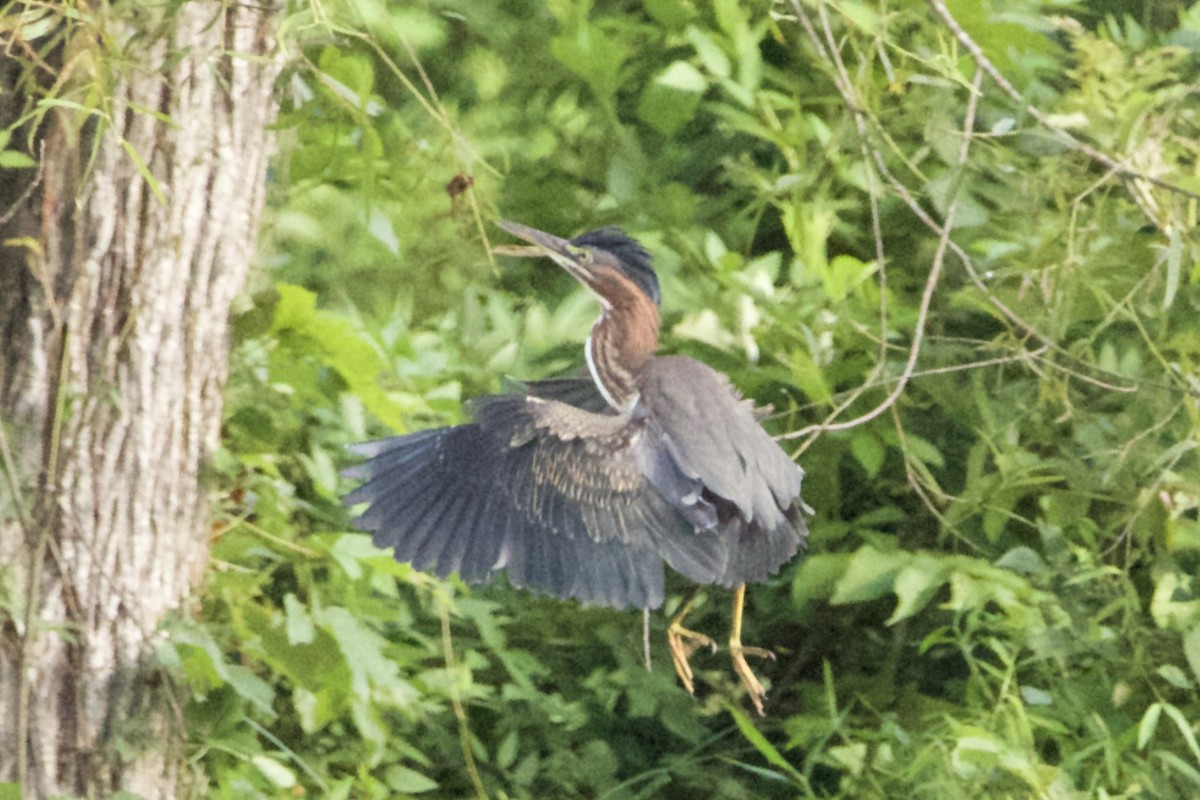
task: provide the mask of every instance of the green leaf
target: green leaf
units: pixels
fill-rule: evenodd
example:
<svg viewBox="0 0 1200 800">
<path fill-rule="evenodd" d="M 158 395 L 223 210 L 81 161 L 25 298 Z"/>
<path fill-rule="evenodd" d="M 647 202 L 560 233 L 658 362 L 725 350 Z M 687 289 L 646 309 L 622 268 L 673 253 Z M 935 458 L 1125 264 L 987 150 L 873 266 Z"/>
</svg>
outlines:
<svg viewBox="0 0 1200 800">
<path fill-rule="evenodd" d="M 1137 741 L 1137 748 L 1141 750 L 1145 749 L 1150 740 L 1155 734 L 1162 711 L 1162 704 L 1155 701 L 1147 710 L 1144 714 L 1138 726 Z"/>
<path fill-rule="evenodd" d="M 372 685 L 389 688 L 403 683 L 399 678 L 397 665 L 384 654 L 386 642 L 373 631 L 365 627 L 345 607 L 329 607 L 314 612 L 314 618 L 338 643 L 352 674 L 352 691 L 362 700 L 369 700 Z"/>
<path fill-rule="evenodd" d="M 828 599 L 832 594 L 840 578 L 844 575 L 851 558 L 849 553 L 819 553 L 807 557 L 801 563 L 793 581 L 792 590 L 793 603 L 802 608 L 811 601 Z"/>
<path fill-rule="evenodd" d="M 755 726 L 751 720 L 737 707 L 730 703 L 725 703 L 726 708 L 733 718 L 739 730 L 747 741 L 772 765 L 781 770 L 795 781 L 797 785 L 807 785 L 804 777 Z"/>
<path fill-rule="evenodd" d="M 828 751 L 831 758 L 845 769 L 851 776 L 860 777 L 867 764 L 868 754 L 868 745 L 864 742 L 854 742 L 849 744 L 832 747 Z"/>
<path fill-rule="evenodd" d="M 1152 753 L 1188 780 L 1200 790 L 1200 771 L 1186 762 L 1177 755 L 1169 751 L 1161 750 L 1157 750 Z"/>
<path fill-rule="evenodd" d="M 344 317 L 316 309 L 316 295 L 305 288 L 281 283 L 276 288 L 279 295 L 271 330 L 275 335 L 285 338 L 292 347 L 300 352 L 315 351 L 329 367 L 335 369 L 351 389 L 380 420 L 395 430 L 403 430 L 404 425 L 400 409 L 381 389 L 378 382 L 385 365 L 377 351 L 355 331 Z"/>
<path fill-rule="evenodd" d="M 508 771 L 514 764 L 519 751 L 519 738 L 517 730 L 512 730 L 502 739 L 496 750 L 495 763 L 496 767 L 502 771 Z"/>
<path fill-rule="evenodd" d="M 1186 742 L 1194 760 L 1200 764 L 1200 745 L 1197 740 L 1191 723 L 1180 709 L 1172 704 L 1161 704 L 1163 709 L 1174 723 L 1177 729 Z"/>
<path fill-rule="evenodd" d="M 674 90 L 695 94 L 703 93 L 707 89 L 708 83 L 703 74 L 690 63 L 681 59 L 673 62 L 654 79 L 655 83 Z"/>
<path fill-rule="evenodd" d="M 1182 669 L 1172 664 L 1164 664 L 1157 668 L 1156 673 L 1170 684 L 1176 688 L 1187 690 L 1192 688 L 1192 684 L 1187 675 Z"/>
<path fill-rule="evenodd" d="M 306 609 L 297 599 L 294 594 L 288 593 L 284 599 L 285 615 L 288 640 L 291 645 L 310 644 L 316 639 L 316 630 Z"/>
<path fill-rule="evenodd" d="M 845 573 L 837 583 L 835 592 L 830 601 L 834 606 L 877 599 L 893 591 L 894 580 L 897 573 L 912 561 L 912 556 L 902 552 L 882 552 L 869 545 L 861 547 L 852 557 Z"/>
<path fill-rule="evenodd" d="M 893 583 L 893 590 L 898 598 L 898 603 L 887 623 L 891 625 L 909 617 L 923 609 L 946 582 L 946 569 L 938 559 L 922 555 L 916 557 L 899 571 Z"/>
<path fill-rule="evenodd" d="M 418 794 L 438 789 L 438 783 L 426 776 L 412 769 L 398 765 L 394 765 L 387 770 L 387 783 L 394 791 L 407 794 Z"/>
<path fill-rule="evenodd" d="M 673 30 L 678 30 L 683 28 L 696 11 L 692 4 L 683 0 L 645 0 L 644 6 L 647 13 L 666 28 Z"/>
<path fill-rule="evenodd" d="M 1183 648 L 1185 656 L 1194 676 L 1199 683 L 1200 681 L 1200 624 L 1192 626 L 1183 636 Z"/>
<path fill-rule="evenodd" d="M 258 708 L 258 710 L 269 718 L 274 719 L 276 715 L 272 707 L 275 696 L 274 691 L 270 684 L 260 678 L 249 669 L 240 665 L 230 664 L 225 664 L 222 673 L 228 684 L 242 697 Z"/>
<path fill-rule="evenodd" d="M 552 55 L 569 70 L 585 81 L 601 104 L 610 105 L 620 85 L 620 69 L 633 52 L 630 43 L 596 25 L 589 23 L 585 18 L 574 31 L 550 38 L 549 49 Z"/>
<path fill-rule="evenodd" d="M 840 254 L 827 262 L 823 273 L 825 292 L 831 302 L 836 304 L 843 301 L 874 273 L 874 264 L 844 254 Z"/>
<path fill-rule="evenodd" d="M 1029 686 L 1021 686 L 1020 693 L 1023 701 L 1030 706 L 1049 706 L 1053 704 L 1053 696 L 1048 692 L 1040 688 Z"/>
<path fill-rule="evenodd" d="M 687 36 L 705 69 L 718 78 L 727 80 L 731 75 L 731 68 L 729 59 L 718 44 L 705 32 L 693 26 L 687 29 Z"/>
<path fill-rule="evenodd" d="M 868 33 L 875 35 L 882 32 L 881 18 L 876 10 L 865 4 L 849 0 L 842 0 L 838 5 L 839 10 L 855 26 Z"/>
<path fill-rule="evenodd" d="M 251 757 L 250 761 L 260 773 L 279 789 L 288 789 L 296 785 L 296 777 L 294 772 L 276 760 L 265 755 L 258 754 Z"/>
<path fill-rule="evenodd" d="M 127 154 L 149 189 L 161 205 L 166 206 L 166 200 L 160 184 L 134 146 L 129 141 L 122 137 L 119 141 L 122 148 Z"/>
<path fill-rule="evenodd" d="M 226 685 L 257 708 L 259 712 L 269 718 L 275 718 L 273 707 L 275 694 L 271 685 L 243 666 L 229 663 L 226 659 L 209 631 L 198 626 L 180 624 L 170 628 L 170 639 L 189 678 L 201 681 L 200 688 L 206 691 L 217 686 Z"/>
<path fill-rule="evenodd" d="M 974 734 L 957 737 L 952 755 L 952 760 L 962 775 L 968 775 L 973 774 L 974 768 L 981 767 L 988 769 L 998 766 L 1003 749 L 1003 744 L 992 735 L 982 730 L 976 730 Z"/>
<path fill-rule="evenodd" d="M 798 387 L 815 403 L 824 404 L 832 401 L 832 392 L 826 380 L 824 372 L 807 352 L 798 349 L 791 352 L 790 363 L 793 379 Z"/>
<path fill-rule="evenodd" d="M 1008 569 L 1021 574 L 1031 575 L 1041 572 L 1045 569 L 1045 564 L 1040 555 L 1034 549 L 1024 546 L 1018 546 L 1004 553 L 995 563 L 997 567 Z"/>
<path fill-rule="evenodd" d="M 850 444 L 851 452 L 863 467 L 869 478 L 875 478 L 883 466 L 886 450 L 883 444 L 877 436 L 866 428 L 857 428 L 851 433 Z"/>
<path fill-rule="evenodd" d="M 25 154 L 18 151 L 8 150 L 0 150 L 0 169 L 18 169 L 32 167 L 37 165 L 37 161 Z"/>
<path fill-rule="evenodd" d="M 936 468 L 945 468 L 945 460 L 940 451 L 928 441 L 910 432 L 905 435 L 903 439 L 904 450 L 908 455 L 926 465 L 930 465 Z"/>
<path fill-rule="evenodd" d="M 1183 240 L 1178 228 L 1173 226 L 1168 231 L 1168 243 L 1164 255 L 1167 269 L 1162 307 L 1165 311 L 1172 306 L 1180 284 L 1182 264 Z"/>
</svg>

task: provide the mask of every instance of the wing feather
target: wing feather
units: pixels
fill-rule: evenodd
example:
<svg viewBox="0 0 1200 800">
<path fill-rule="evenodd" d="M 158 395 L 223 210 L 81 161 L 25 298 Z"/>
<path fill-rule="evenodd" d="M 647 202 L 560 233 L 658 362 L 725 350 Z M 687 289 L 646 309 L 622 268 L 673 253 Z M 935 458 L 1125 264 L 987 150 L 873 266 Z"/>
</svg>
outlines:
<svg viewBox="0 0 1200 800">
<path fill-rule="evenodd" d="M 484 398 L 475 405 L 473 422 L 457 427 L 421 432 L 354 448 L 369 459 L 348 473 L 365 481 L 346 497 L 348 502 L 369 504 L 355 524 L 373 533 L 376 544 L 394 548 L 395 557 L 443 577 L 457 571 L 467 581 L 487 580 L 498 569 L 505 569 L 512 584 L 556 596 L 616 607 L 656 607 L 663 601 L 663 562 L 696 582 L 729 585 L 765 579 L 792 557 L 807 535 L 799 493 L 803 473 L 760 427 L 750 404 L 740 399 L 724 377 L 690 358 L 666 357 L 654 360 L 643 382 L 642 403 L 629 415 L 590 411 L 553 398 L 585 396 L 577 382 L 529 388 L 533 394 Z"/>
<path fill-rule="evenodd" d="M 392 547 L 396 558 L 444 577 L 456 571 L 466 580 L 486 580 L 496 569 L 507 569 L 512 584 L 593 603 L 615 606 L 657 606 L 663 597 L 663 558 L 659 553 L 658 541 L 691 529 L 640 475 L 630 446 L 630 420 L 597 415 L 553 401 L 517 396 L 503 396 L 480 401 L 471 424 L 409 435 L 355 448 L 370 459 L 352 471 L 367 480 L 347 497 L 347 502 L 369 504 L 355 524 L 374 533 L 376 544 Z"/>
<path fill-rule="evenodd" d="M 699 529 L 715 530 L 725 546 L 724 551 L 691 549 L 675 556 L 697 559 L 708 556 L 713 558 L 691 566 L 698 571 L 713 570 L 713 581 L 725 585 L 764 580 L 795 555 L 808 536 L 800 496 L 803 472 L 760 426 L 752 405 L 741 398 L 726 377 L 697 361 L 680 355 L 653 359 L 643 380 L 642 400 L 647 418 L 653 420 L 652 436 L 655 445 L 641 456 L 647 476 L 669 501 L 674 502 Z"/>
</svg>

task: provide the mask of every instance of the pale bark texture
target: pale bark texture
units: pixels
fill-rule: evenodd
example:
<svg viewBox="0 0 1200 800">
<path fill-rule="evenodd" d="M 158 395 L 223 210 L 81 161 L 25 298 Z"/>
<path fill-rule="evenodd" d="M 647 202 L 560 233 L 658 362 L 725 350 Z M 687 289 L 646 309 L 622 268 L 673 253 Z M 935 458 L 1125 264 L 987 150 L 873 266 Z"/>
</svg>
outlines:
<svg viewBox="0 0 1200 800">
<path fill-rule="evenodd" d="M 40 168 L 3 173 L 0 262 L 0 566 L 0 781 L 21 781 L 25 798 L 68 796 L 107 797 L 122 789 L 151 799 L 204 792 L 185 766 L 187 749 L 177 690 L 156 660 L 164 617 L 183 612 L 204 573 L 210 525 L 204 468 L 217 443 L 227 365 L 229 309 L 254 257 L 257 222 L 263 201 L 278 62 L 273 34 L 282 8 L 269 0 L 253 3 L 92 4 L 49 64 L 34 69 L 43 88 L 81 103 L 95 103 L 96 115 L 62 107 L 40 120 L 35 137 Z M 11 113 L 33 45 L 8 47 L 3 89 Z M 71 93 L 83 83 L 94 91 Z"/>
</svg>

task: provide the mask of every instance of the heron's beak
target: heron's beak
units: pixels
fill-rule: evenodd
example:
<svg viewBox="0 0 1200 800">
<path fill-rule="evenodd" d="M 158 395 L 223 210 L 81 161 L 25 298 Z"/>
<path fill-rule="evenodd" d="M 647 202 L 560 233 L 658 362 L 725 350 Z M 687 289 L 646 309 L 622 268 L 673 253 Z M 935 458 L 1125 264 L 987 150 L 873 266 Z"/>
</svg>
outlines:
<svg viewBox="0 0 1200 800">
<path fill-rule="evenodd" d="M 494 247 L 493 251 L 503 255 L 522 257 L 548 257 L 572 274 L 578 277 L 581 270 L 581 260 L 584 256 L 584 248 L 578 247 L 567 240 L 521 224 L 505 220 L 498 220 L 497 225 L 517 237 L 531 243 L 534 246 L 506 246 Z"/>
<path fill-rule="evenodd" d="M 530 255 L 548 255 L 555 253 L 565 256 L 570 256 L 575 248 L 566 240 L 521 224 L 505 220 L 498 220 L 497 224 L 506 231 L 521 239 L 537 246 L 533 248 L 520 248 L 521 251 L 526 252 Z"/>
</svg>

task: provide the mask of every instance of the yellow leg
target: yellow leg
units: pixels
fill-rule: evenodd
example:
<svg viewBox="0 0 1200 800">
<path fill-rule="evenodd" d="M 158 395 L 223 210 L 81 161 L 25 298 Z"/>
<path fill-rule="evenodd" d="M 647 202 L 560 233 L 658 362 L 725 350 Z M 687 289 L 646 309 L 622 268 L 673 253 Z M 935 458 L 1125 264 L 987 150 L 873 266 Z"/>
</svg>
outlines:
<svg viewBox="0 0 1200 800">
<path fill-rule="evenodd" d="M 741 641 L 742 621 L 744 609 L 746 587 L 744 583 L 735 590 L 733 618 L 729 643 L 734 669 L 743 683 L 759 716 L 765 716 L 763 702 L 766 698 L 765 690 L 746 662 L 745 655 L 775 659 L 774 652 L 761 648 L 743 646 Z"/>
<path fill-rule="evenodd" d="M 695 587 L 672 620 L 667 630 L 668 642 L 675 669 L 684 687 L 690 694 L 694 694 L 693 674 L 688 661 L 689 657 L 701 646 L 709 646 L 714 653 L 717 649 L 717 644 L 710 637 L 683 627 L 681 622 L 691 610 L 700 592 L 699 587 Z"/>
</svg>

